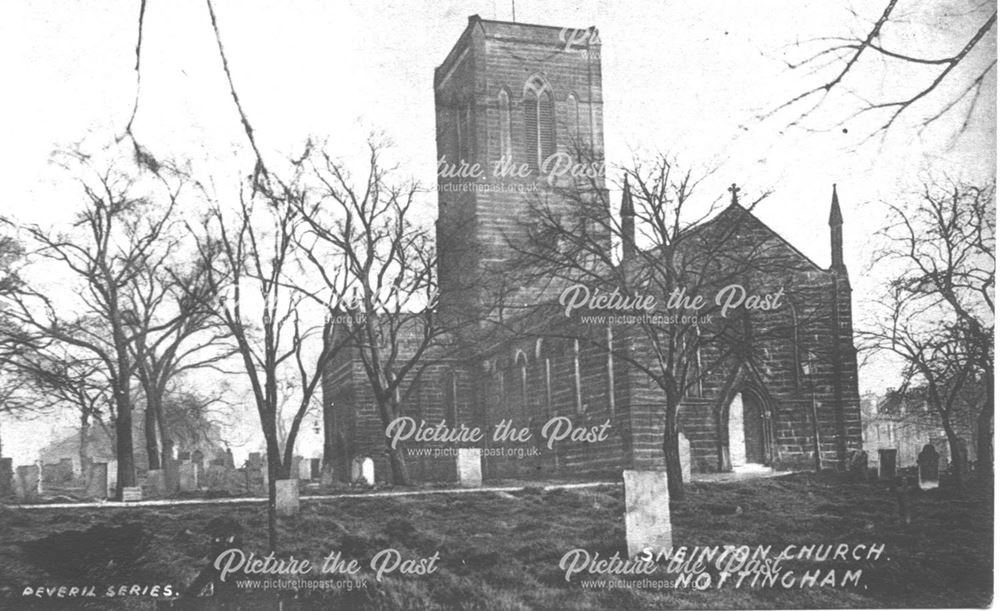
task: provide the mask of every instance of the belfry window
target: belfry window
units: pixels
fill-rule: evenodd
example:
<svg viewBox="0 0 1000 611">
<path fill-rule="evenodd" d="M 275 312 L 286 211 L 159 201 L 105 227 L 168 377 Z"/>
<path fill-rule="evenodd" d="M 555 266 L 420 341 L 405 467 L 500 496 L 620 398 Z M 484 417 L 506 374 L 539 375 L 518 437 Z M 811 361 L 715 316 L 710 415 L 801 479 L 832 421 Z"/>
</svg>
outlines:
<svg viewBox="0 0 1000 611">
<path fill-rule="evenodd" d="M 501 90 L 498 96 L 499 116 L 500 156 L 510 161 L 512 155 L 511 124 L 510 99 L 506 90 Z"/>
<path fill-rule="evenodd" d="M 554 103 L 552 92 L 540 77 L 536 76 L 530 79 L 526 85 L 523 99 L 525 122 L 525 149 L 527 160 L 530 166 L 536 169 L 540 168 L 544 161 L 555 153 L 555 130 Z"/>
</svg>

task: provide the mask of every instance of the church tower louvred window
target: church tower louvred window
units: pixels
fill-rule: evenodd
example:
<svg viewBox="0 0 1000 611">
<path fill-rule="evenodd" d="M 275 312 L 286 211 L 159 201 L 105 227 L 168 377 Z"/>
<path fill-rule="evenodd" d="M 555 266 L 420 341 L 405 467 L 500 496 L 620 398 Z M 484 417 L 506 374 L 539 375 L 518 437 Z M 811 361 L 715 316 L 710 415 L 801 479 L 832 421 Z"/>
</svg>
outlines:
<svg viewBox="0 0 1000 611">
<path fill-rule="evenodd" d="M 526 155 L 529 165 L 536 169 L 540 168 L 545 160 L 556 152 L 556 135 L 554 98 L 551 91 L 541 78 L 536 76 L 529 80 L 525 88 L 524 98 L 525 134 L 525 145 Z"/>
<path fill-rule="evenodd" d="M 499 117 L 500 156 L 509 160 L 512 155 L 511 122 L 510 99 L 506 90 L 501 90 L 498 95 Z"/>
</svg>

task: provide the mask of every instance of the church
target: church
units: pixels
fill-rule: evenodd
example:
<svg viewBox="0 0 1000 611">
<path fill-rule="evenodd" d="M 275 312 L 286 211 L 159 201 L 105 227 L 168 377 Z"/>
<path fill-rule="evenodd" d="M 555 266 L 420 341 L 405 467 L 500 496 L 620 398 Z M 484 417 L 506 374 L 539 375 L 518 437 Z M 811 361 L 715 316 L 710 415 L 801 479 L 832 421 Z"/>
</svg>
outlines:
<svg viewBox="0 0 1000 611">
<path fill-rule="evenodd" d="M 580 177 L 589 181 L 597 201 L 605 201 L 601 43 L 596 28 L 575 29 L 486 20 L 474 15 L 434 75 L 438 173 L 437 239 L 441 316 L 495 320 L 498 294 L 515 304 L 534 303 L 541 307 L 508 310 L 502 332 L 483 322 L 452 333 L 452 348 L 431 352 L 401 403 L 398 414 L 428 425 L 482 430 L 476 441 L 403 441 L 409 473 L 415 481 L 454 481 L 457 477 L 455 447 L 477 447 L 484 479 L 618 477 L 623 469 L 664 470 L 664 437 L 671 388 L 676 396 L 675 428 L 684 438 L 684 459 L 695 473 L 747 469 L 842 468 L 850 451 L 862 448 L 862 433 L 849 275 L 843 261 L 842 216 L 835 186 L 829 198 L 831 266 L 822 269 L 741 205 L 735 184 L 729 205 L 684 235 L 687 245 L 676 256 L 696 261 L 698 253 L 726 251 L 706 267 L 760 288 L 769 307 L 743 308 L 738 316 L 716 308 L 715 323 L 694 321 L 684 332 L 719 340 L 670 344 L 689 353 L 669 366 L 681 377 L 660 376 L 650 363 L 660 338 L 682 327 L 663 317 L 652 335 L 648 315 L 672 313 L 647 307 L 633 318 L 584 316 L 596 300 L 566 307 L 585 288 L 556 283 L 543 287 L 519 280 L 515 269 L 537 193 L 555 193 Z M 358 359 L 347 354 L 326 370 L 323 382 L 327 445 L 338 477 L 346 479 L 353 458 L 373 457 L 378 479 L 388 479 L 387 435 Z M 617 214 L 621 246 L 620 265 L 628 279 L 649 287 L 656 259 L 636 241 L 634 195 L 626 184 Z M 708 305 L 720 305 L 737 287 L 703 284 Z M 588 163 L 580 173 L 567 172 L 563 159 L 578 159 L 579 142 L 586 142 Z M 554 195 L 549 204 L 568 214 L 580 200 Z M 768 265 L 726 270 L 766 250 Z"/>
</svg>

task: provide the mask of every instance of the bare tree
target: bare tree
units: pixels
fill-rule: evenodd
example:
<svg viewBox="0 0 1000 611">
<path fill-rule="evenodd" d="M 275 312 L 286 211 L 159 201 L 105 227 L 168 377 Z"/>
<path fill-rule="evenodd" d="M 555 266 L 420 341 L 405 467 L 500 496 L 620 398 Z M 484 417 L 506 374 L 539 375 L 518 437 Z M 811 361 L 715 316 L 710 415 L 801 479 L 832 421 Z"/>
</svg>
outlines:
<svg viewBox="0 0 1000 611">
<path fill-rule="evenodd" d="M 345 167 L 322 149 L 314 150 L 303 162 L 309 170 L 315 197 L 301 202 L 302 219 L 308 226 L 299 243 L 321 281 L 322 290 L 313 292 L 313 299 L 330 308 L 330 316 L 342 315 L 353 353 L 361 360 L 383 427 L 400 415 L 400 405 L 413 390 L 423 371 L 432 362 L 431 351 L 444 346 L 446 331 L 436 308 L 436 254 L 431 234 L 412 220 L 419 185 L 411 181 L 394 181 L 391 170 L 382 163 L 383 146 L 371 140 L 364 179 L 354 182 Z M 402 450 L 386 440 L 393 483 L 408 486 L 410 480 Z"/>
<path fill-rule="evenodd" d="M 956 132 L 961 133 L 969 126 L 974 112 L 995 73 L 996 61 L 995 36 L 990 36 L 996 25 L 996 3 L 972 1 L 964 7 L 944 2 L 931 3 L 884 0 L 871 20 L 850 9 L 853 19 L 848 32 L 832 32 L 826 36 L 795 43 L 802 55 L 787 61 L 789 69 L 809 84 L 800 88 L 798 93 L 763 115 L 767 118 L 786 111 L 791 113 L 790 125 L 800 125 L 820 109 L 850 109 L 835 122 L 839 126 L 870 116 L 873 122 L 869 137 L 887 133 L 903 116 L 912 115 L 922 129 L 952 113 L 959 113 Z M 944 28 L 951 36 L 952 44 L 936 53 L 927 51 L 927 37 L 921 32 L 930 28 Z M 886 86 L 888 79 L 909 75 L 904 86 Z"/>
<path fill-rule="evenodd" d="M 283 183 L 271 173 L 263 171 L 241 186 L 238 205 L 233 212 L 216 205 L 195 231 L 206 283 L 213 288 L 198 297 L 232 338 L 241 362 L 241 369 L 251 388 L 266 446 L 269 490 L 269 540 L 272 550 L 277 545 L 276 480 L 289 478 L 296 438 L 327 364 L 344 342 L 323 310 L 311 321 L 307 293 L 299 288 L 301 265 L 296 242 L 304 224 L 299 212 L 304 194 L 298 175 Z M 282 417 L 279 387 L 286 366 L 294 368 L 298 379 L 299 399 L 289 427 L 283 450 L 279 432 L 279 421 Z"/>
<path fill-rule="evenodd" d="M 904 359 L 904 385 L 913 376 L 922 377 L 928 386 L 929 399 L 940 415 L 950 443 L 958 444 L 948 419 L 965 386 L 981 383 L 986 393 L 978 415 L 979 466 L 988 473 L 992 467 L 992 421 L 994 408 L 993 361 L 995 278 L 995 182 L 979 185 L 943 178 L 925 181 L 920 191 L 902 204 L 889 204 L 889 220 L 879 233 L 882 242 L 872 262 L 895 270 L 887 285 L 887 298 L 873 305 L 875 314 L 869 328 L 859 334 L 869 349 L 890 352 Z"/>
<path fill-rule="evenodd" d="M 52 341 L 87 354 L 100 362 L 115 405 L 115 454 L 118 460 L 117 496 L 121 496 L 121 488 L 136 485 L 132 433 L 132 382 L 137 366 L 133 353 L 135 315 L 130 306 L 129 293 L 136 275 L 155 260 L 180 192 L 181 181 L 173 181 L 167 173 L 131 172 L 110 161 L 103 168 L 89 156 L 79 151 L 69 151 L 57 156 L 57 160 L 78 182 L 84 197 L 84 206 L 77 212 L 69 232 L 60 233 L 32 224 L 18 226 L 28 243 L 29 256 L 41 264 L 53 265 L 72 279 L 75 301 L 53 298 L 46 288 L 22 280 L 16 290 L 6 297 L 6 312 L 22 332 L 14 337 L 25 346 Z M 17 227 L 11 220 L 4 220 L 9 225 Z"/>
<path fill-rule="evenodd" d="M 149 469 L 159 469 L 161 462 L 171 457 L 174 442 L 168 433 L 163 411 L 163 401 L 173 382 L 186 373 L 207 369 L 218 370 L 219 365 L 235 352 L 223 327 L 204 304 L 214 301 L 217 296 L 211 293 L 219 288 L 207 281 L 207 273 L 200 261 L 189 262 L 183 261 L 183 240 L 178 237 L 164 237 L 164 244 L 133 278 L 127 296 L 131 313 L 130 328 L 134 340 L 130 345 L 137 365 L 136 374 L 145 398 L 144 429 Z"/>
</svg>

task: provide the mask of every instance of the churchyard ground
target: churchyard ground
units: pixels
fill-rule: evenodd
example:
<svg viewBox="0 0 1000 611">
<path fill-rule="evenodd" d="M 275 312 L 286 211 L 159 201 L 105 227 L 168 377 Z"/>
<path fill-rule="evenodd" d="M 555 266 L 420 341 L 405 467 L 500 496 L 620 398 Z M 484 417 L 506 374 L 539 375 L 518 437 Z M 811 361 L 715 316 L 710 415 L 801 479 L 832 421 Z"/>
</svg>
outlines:
<svg viewBox="0 0 1000 611">
<path fill-rule="evenodd" d="M 939 490 L 909 493 L 910 524 L 900 519 L 896 494 L 884 483 L 851 481 L 844 475 L 802 473 L 768 479 L 690 484 L 687 501 L 671 505 L 674 546 L 770 545 L 775 556 L 787 545 L 885 545 L 876 560 L 782 561 L 782 570 L 802 575 L 820 569 L 816 584 L 764 587 L 728 582 L 717 588 L 717 573 L 710 587 L 607 587 L 601 575 L 576 574 L 567 582 L 560 561 L 569 550 L 583 549 L 604 559 L 625 551 L 622 485 L 548 491 L 530 487 L 511 493 L 438 494 L 385 498 L 337 498 L 303 502 L 300 515 L 281 520 L 281 553 L 318 562 L 335 550 L 363 565 L 350 589 L 300 588 L 298 594 L 283 590 L 283 609 L 418 609 L 797 608 L 983 607 L 992 603 L 992 489 L 973 486 L 960 496 L 946 478 Z M 19 608 L 190 608 L 190 604 L 127 595 L 113 598 L 64 600 L 23 596 L 27 588 L 98 584 L 97 591 L 129 584 L 170 584 L 173 592 L 183 591 L 208 562 L 206 528 L 213 518 L 228 517 L 243 525 L 245 551 L 266 554 L 266 517 L 263 505 L 199 505 L 170 507 L 43 509 L 2 508 L 0 516 L 0 609 L 17 598 Z M 388 575 L 377 583 L 367 560 L 388 547 L 413 558 L 439 555 L 431 575 Z M 277 608 L 276 591 L 256 589 L 237 598 L 235 608 Z M 673 582 L 677 576 L 660 567 L 646 580 Z M 840 584 L 844 571 L 861 569 L 857 583 Z M 819 584 L 831 569 L 837 573 L 835 586 Z M 211 608 L 219 600 L 203 599 L 200 607 Z"/>
</svg>

